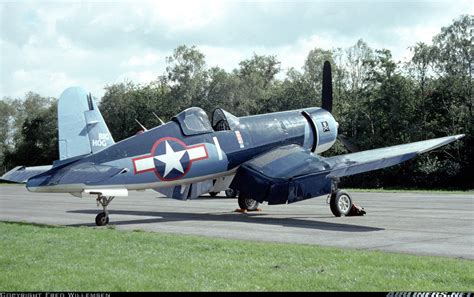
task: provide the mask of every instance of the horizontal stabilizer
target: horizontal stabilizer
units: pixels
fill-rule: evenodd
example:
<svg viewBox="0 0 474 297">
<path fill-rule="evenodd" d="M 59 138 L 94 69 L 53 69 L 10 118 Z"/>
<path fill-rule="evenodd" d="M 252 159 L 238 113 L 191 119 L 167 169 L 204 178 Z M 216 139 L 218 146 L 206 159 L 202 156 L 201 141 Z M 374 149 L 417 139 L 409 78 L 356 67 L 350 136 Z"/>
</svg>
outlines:
<svg viewBox="0 0 474 297">
<path fill-rule="evenodd" d="M 7 172 L 2 176 L 1 175 L 0 180 L 5 181 L 19 183 L 26 183 L 28 179 L 32 177 L 47 171 L 53 167 L 50 165 L 47 165 L 43 166 L 36 166 L 32 167 L 18 166 Z"/>
<path fill-rule="evenodd" d="M 96 187 L 107 182 L 110 179 L 122 173 L 126 173 L 128 169 L 105 165 L 101 165 L 90 163 L 80 163 L 80 164 L 63 167 L 56 167 L 47 172 L 29 179 L 27 183 L 27 188 L 31 191 L 37 191 L 37 187 L 48 186 L 54 186 L 58 184 L 83 184 L 87 186 L 92 186 Z"/>
</svg>

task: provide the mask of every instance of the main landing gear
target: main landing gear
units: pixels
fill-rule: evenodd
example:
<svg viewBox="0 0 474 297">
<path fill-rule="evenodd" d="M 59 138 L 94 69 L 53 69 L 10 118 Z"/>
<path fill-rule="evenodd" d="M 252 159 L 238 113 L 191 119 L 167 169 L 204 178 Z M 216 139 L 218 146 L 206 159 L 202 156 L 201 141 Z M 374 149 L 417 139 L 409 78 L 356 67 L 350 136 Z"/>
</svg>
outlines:
<svg viewBox="0 0 474 297">
<path fill-rule="evenodd" d="M 238 196 L 238 201 L 239 209 L 235 210 L 238 212 L 257 211 L 259 211 L 258 205 L 259 207 L 260 203 L 259 202 L 247 196 L 240 193 L 239 191 L 230 188 L 226 190 L 225 191 L 226 197 L 230 198 L 234 198 Z"/>
<path fill-rule="evenodd" d="M 109 223 L 109 219 L 107 207 L 110 202 L 116 197 L 113 196 L 109 197 L 103 196 L 100 194 L 98 194 L 97 201 L 97 206 L 102 205 L 104 211 L 100 213 L 96 216 L 95 221 L 97 226 L 104 226 L 108 224 Z"/>
<path fill-rule="evenodd" d="M 259 209 L 258 207 L 260 203 L 257 201 L 251 198 L 246 196 L 241 193 L 239 193 L 238 198 L 238 204 L 240 208 L 239 212 L 240 210 L 241 212 L 252 211 L 259 211 Z"/>
<path fill-rule="evenodd" d="M 337 181 L 334 179 L 332 187 L 332 193 L 328 197 L 330 207 L 331 211 L 336 217 L 347 216 L 362 216 L 366 214 L 366 211 L 362 208 L 353 203 L 352 197 L 347 192 L 343 190 L 337 189 Z"/>
<path fill-rule="evenodd" d="M 238 197 L 238 201 L 239 209 L 234 210 L 237 212 L 242 212 L 244 213 L 248 211 L 259 211 L 261 210 L 257 207 L 261 204 L 259 202 L 236 190 L 234 190 L 230 188 L 226 189 L 228 190 L 225 190 L 226 197 L 231 198 L 233 198 Z"/>
</svg>

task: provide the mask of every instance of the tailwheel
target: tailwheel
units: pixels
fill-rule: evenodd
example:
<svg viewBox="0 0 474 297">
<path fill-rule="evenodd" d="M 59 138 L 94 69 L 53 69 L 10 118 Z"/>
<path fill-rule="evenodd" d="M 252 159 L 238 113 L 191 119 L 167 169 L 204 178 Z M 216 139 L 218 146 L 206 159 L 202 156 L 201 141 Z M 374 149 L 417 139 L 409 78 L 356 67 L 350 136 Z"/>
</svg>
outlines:
<svg viewBox="0 0 474 297">
<path fill-rule="evenodd" d="M 350 212 L 352 208 L 353 204 L 351 196 L 346 192 L 342 190 L 336 190 L 338 191 L 332 193 L 330 199 L 330 208 L 335 217 L 345 216 L 349 215 Z"/>
<path fill-rule="evenodd" d="M 96 216 L 95 221 L 97 226 L 104 226 L 108 224 L 109 223 L 109 219 L 108 215 L 104 212 L 101 212 Z"/>
<path fill-rule="evenodd" d="M 238 203 L 241 210 L 253 211 L 257 211 L 260 203 L 257 201 L 244 195 L 240 194 L 238 198 Z"/>
<path fill-rule="evenodd" d="M 103 196 L 99 193 L 97 199 L 97 206 L 102 205 L 104 211 L 100 213 L 96 216 L 95 221 L 97 226 L 104 226 L 108 224 L 109 222 L 108 210 L 107 207 L 111 201 L 116 197 L 113 196 L 109 197 Z"/>
</svg>

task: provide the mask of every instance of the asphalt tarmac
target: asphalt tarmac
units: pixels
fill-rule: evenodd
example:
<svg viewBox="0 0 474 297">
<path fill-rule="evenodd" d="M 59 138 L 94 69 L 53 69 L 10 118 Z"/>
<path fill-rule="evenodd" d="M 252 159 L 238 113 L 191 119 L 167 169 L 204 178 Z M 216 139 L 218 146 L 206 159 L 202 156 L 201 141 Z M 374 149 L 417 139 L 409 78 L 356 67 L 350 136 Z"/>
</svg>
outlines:
<svg viewBox="0 0 474 297">
<path fill-rule="evenodd" d="M 195 200 L 181 201 L 162 197 L 156 192 L 149 190 L 144 192 L 130 192 L 130 197 L 118 197 L 109 205 L 110 223 L 118 229 L 137 230 L 206 236 L 244 240 L 296 243 L 365 250 L 379 250 L 392 252 L 474 259 L 474 193 L 460 194 L 428 193 L 375 193 L 357 192 L 351 193 L 354 201 L 366 210 L 367 214 L 361 217 L 334 217 L 326 203 L 326 196 L 287 205 L 269 206 L 265 204 L 261 206 L 262 212 L 236 213 L 237 200 L 226 198 L 223 192 L 216 198 L 205 196 Z M 0 185 L 0 221 L 19 221 L 46 224 L 95 227 L 95 215 L 103 210 L 96 206 L 95 198 L 79 198 L 66 194 L 29 193 L 23 185 Z"/>
</svg>

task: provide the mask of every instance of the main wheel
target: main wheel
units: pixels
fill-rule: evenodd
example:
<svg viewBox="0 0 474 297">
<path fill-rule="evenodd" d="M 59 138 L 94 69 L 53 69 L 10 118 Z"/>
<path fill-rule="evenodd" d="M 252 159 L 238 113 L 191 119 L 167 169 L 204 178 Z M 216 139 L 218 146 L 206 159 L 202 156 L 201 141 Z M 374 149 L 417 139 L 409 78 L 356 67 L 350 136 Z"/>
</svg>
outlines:
<svg viewBox="0 0 474 297">
<path fill-rule="evenodd" d="M 341 190 L 339 190 L 334 193 L 331 194 L 330 203 L 330 208 L 333 214 L 337 217 L 344 216 L 348 215 L 351 210 L 352 206 L 353 205 L 351 196 L 346 192 Z"/>
<path fill-rule="evenodd" d="M 243 195 L 239 195 L 238 199 L 238 203 L 240 208 L 243 209 L 250 211 L 254 211 L 258 209 L 259 203 L 259 202 L 253 199 L 246 197 Z"/>
<path fill-rule="evenodd" d="M 212 197 L 216 197 L 218 193 L 219 195 L 219 192 L 209 192 L 209 195 Z"/>
<path fill-rule="evenodd" d="M 108 224 L 109 222 L 109 218 L 106 214 L 105 212 L 101 212 L 96 216 L 95 221 L 97 226 L 104 226 Z"/>
<path fill-rule="evenodd" d="M 226 190 L 225 191 L 226 197 L 229 198 L 233 198 L 237 197 L 238 193 L 239 192 L 230 188 Z"/>
</svg>

